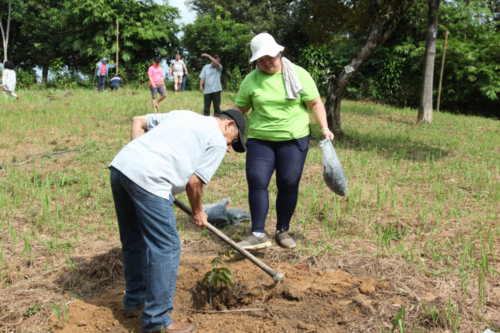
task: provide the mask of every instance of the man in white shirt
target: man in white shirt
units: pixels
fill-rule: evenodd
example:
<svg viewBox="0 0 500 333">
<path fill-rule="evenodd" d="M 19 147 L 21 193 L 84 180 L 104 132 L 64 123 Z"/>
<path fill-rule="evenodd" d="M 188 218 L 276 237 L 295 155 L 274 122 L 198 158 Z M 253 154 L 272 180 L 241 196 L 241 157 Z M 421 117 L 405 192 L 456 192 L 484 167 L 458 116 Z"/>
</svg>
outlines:
<svg viewBox="0 0 500 333">
<path fill-rule="evenodd" d="M 220 113 L 221 92 L 222 90 L 221 82 L 220 78 L 223 67 L 220 63 L 220 58 L 217 54 L 213 57 L 203 52 L 202 57 L 208 58 L 211 62 L 211 63 L 203 67 L 202 71 L 199 77 L 200 79 L 200 92 L 204 94 L 204 109 L 203 111 L 205 116 L 210 116 L 210 109 L 212 101 L 214 105 L 214 115 Z"/>
<path fill-rule="evenodd" d="M 203 230 L 207 223 L 207 217 L 202 208 L 202 199 L 203 186 L 209 182 L 231 145 L 236 152 L 245 152 L 243 137 L 246 126 L 244 116 L 237 110 L 227 110 L 214 117 L 206 117 L 190 111 L 172 111 L 166 114 L 152 114 L 134 117 L 132 121 L 131 140 L 116 156 L 110 164 L 111 176 L 111 185 L 119 227 L 123 258 L 126 287 L 124 305 L 127 316 L 136 316 L 140 311 L 140 307 L 144 305 L 142 317 L 142 332 L 148 332 L 187 333 L 194 331 L 194 325 L 174 321 L 168 314 L 173 311 L 174 297 L 181 247 L 172 205 L 176 194 L 186 191 L 192 210 L 191 221 Z"/>
</svg>

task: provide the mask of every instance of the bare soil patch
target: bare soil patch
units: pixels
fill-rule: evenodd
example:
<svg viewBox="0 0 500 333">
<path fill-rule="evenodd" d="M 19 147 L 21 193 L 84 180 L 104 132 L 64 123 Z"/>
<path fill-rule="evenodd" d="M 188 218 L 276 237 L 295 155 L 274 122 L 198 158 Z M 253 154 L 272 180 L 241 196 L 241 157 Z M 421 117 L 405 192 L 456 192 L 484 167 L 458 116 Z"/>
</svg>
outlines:
<svg viewBox="0 0 500 333">
<path fill-rule="evenodd" d="M 281 263 L 273 265 L 276 270 L 285 273 L 286 281 L 276 287 L 273 280 L 247 260 L 243 260 L 237 257 L 230 267 L 234 278 L 234 289 L 224 288 L 213 291 L 213 310 L 262 309 L 262 311 L 220 313 L 214 314 L 195 313 L 188 310 L 210 311 L 207 287 L 200 283 L 204 274 L 210 267 L 210 258 L 183 258 L 180 263 L 175 300 L 175 309 L 172 315 L 174 319 L 194 323 L 197 332 L 342 332 L 348 325 L 363 321 L 364 317 L 371 314 L 373 309 L 381 299 L 382 294 L 387 287 L 387 283 L 377 283 L 371 278 L 361 280 L 341 270 L 333 272 L 312 271 L 306 266 Z M 72 303 L 68 309 L 67 315 L 68 323 L 63 327 L 54 316 L 49 321 L 55 332 L 141 332 L 141 318 L 127 318 L 123 312 L 124 284 L 120 284 L 108 290 L 102 295 L 88 301 L 78 300 Z"/>
</svg>

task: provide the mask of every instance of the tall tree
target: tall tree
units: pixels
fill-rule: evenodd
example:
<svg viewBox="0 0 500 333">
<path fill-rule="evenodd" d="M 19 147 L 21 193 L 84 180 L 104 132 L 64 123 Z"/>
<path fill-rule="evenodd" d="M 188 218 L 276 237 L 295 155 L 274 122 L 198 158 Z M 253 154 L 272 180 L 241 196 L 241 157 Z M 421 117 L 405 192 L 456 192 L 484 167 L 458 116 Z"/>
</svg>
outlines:
<svg viewBox="0 0 500 333">
<path fill-rule="evenodd" d="M 180 17 L 178 9 L 167 4 L 162 4 L 152 0 L 70 0 L 65 4 L 70 13 L 70 20 L 74 23 L 71 33 L 63 44 L 63 48 L 75 52 L 75 58 L 78 68 L 88 73 L 92 72 L 94 63 L 103 56 L 108 57 L 115 53 L 118 46 L 116 36 L 117 32 L 116 20 L 119 21 L 120 32 L 119 37 L 120 50 L 119 54 L 121 67 L 132 68 L 137 64 L 151 61 L 153 57 L 157 55 L 163 58 L 168 58 L 176 53 L 179 43 L 175 34 L 180 31 L 174 21 Z"/>
<path fill-rule="evenodd" d="M 426 38 L 422 83 L 419 109 L 418 114 L 418 122 L 432 123 L 433 114 L 433 91 L 434 69 L 436 50 L 436 44 L 438 29 L 438 13 L 440 2 L 440 0 L 428 0 L 428 20 Z"/>
<path fill-rule="evenodd" d="M 65 0 L 30 0 L 25 2 L 25 6 L 23 15 L 16 15 L 16 22 L 19 26 L 17 29 L 18 38 L 23 42 L 14 44 L 16 61 L 21 67 L 28 68 L 38 67 L 42 69 L 42 82 L 46 82 L 48 78 L 48 73 L 50 68 L 54 61 L 62 62 L 69 67 L 73 67 L 73 61 L 72 52 L 61 48 L 61 44 L 65 41 L 74 22 L 68 23 L 68 12 L 65 7 Z"/>
<path fill-rule="evenodd" d="M 2 21 L 5 7 L 3 6 L 1 15 L 0 16 L 0 30 L 2 35 L 3 49 L 4 58 L 3 63 L 8 60 L 7 59 L 7 54 L 9 38 L 10 21 L 11 15 L 11 0 L 9 0 L 7 8 L 7 16 L 6 27 L 4 31 Z"/>
<path fill-rule="evenodd" d="M 286 51 L 287 57 L 294 58 L 299 56 L 302 49 L 310 44 L 308 36 L 303 30 L 304 23 L 308 21 L 310 13 L 308 0 L 235 0 L 231 1 L 223 0 L 187 0 L 186 5 L 200 17 L 210 15 L 215 18 L 215 9 L 217 5 L 222 8 L 221 18 L 224 19 L 227 12 L 231 19 L 238 23 L 250 25 L 252 33 L 255 35 L 264 32 L 271 34 L 276 40 L 280 44 L 286 47 Z"/>
<path fill-rule="evenodd" d="M 356 73 L 373 55 L 376 49 L 387 40 L 405 14 L 413 4 L 414 0 L 364 0 L 353 2 L 348 2 L 340 0 L 311 0 L 312 10 L 314 16 L 309 25 L 308 29 L 310 37 L 318 43 L 332 43 L 335 35 L 341 33 L 346 39 L 360 33 L 362 42 L 359 48 L 354 54 L 343 71 L 329 80 L 327 88 L 327 97 L 325 106 L 327 111 L 329 127 L 338 138 L 343 136 L 341 121 L 341 101 L 346 91 L 348 85 Z"/>
<path fill-rule="evenodd" d="M 237 66 L 240 70 L 248 66 L 248 51 L 250 42 L 253 36 L 250 25 L 236 23 L 228 12 L 224 14 L 225 19 L 221 18 L 223 12 L 222 7 L 216 5 L 216 15 L 215 19 L 209 14 L 197 18 L 194 23 L 185 25 L 184 32 L 181 42 L 190 55 L 195 55 L 190 60 L 190 66 L 196 70 L 200 70 L 207 63 L 199 56 L 203 53 L 208 53 L 212 55 L 219 55 L 224 68 L 232 70 Z M 223 74 L 225 77 L 226 70 Z"/>
</svg>

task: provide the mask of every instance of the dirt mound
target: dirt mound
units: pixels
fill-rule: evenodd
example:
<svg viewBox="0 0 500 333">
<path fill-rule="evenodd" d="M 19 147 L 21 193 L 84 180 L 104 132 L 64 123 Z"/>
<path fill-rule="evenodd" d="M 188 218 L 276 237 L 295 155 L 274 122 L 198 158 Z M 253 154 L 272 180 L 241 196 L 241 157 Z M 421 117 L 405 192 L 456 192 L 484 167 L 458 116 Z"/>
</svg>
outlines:
<svg viewBox="0 0 500 333">
<path fill-rule="evenodd" d="M 309 272 L 306 266 L 295 267 L 288 264 L 276 264 L 272 265 L 276 270 L 285 274 L 285 282 L 276 287 L 272 279 L 247 260 L 240 260 L 231 263 L 230 269 L 233 273 L 234 289 L 221 288 L 212 292 L 214 310 L 258 309 L 262 311 L 232 312 L 209 314 L 188 311 L 190 310 L 209 311 L 209 300 L 207 288 L 199 283 L 205 273 L 210 269 L 210 259 L 192 259 L 182 258 L 179 270 L 175 301 L 175 309 L 172 315 L 175 320 L 193 322 L 197 332 L 339 332 L 345 330 L 345 325 L 363 320 L 364 316 L 370 314 L 376 303 L 376 289 L 386 288 L 386 284 L 375 284 L 371 278 L 360 280 L 340 270 L 332 273 L 324 272 Z M 109 290 L 99 297 L 88 301 L 74 301 L 68 309 L 67 324 L 63 327 L 53 316 L 50 322 L 55 332 L 75 333 L 80 332 L 141 332 L 141 318 L 128 318 L 124 316 L 122 299 L 124 294 L 124 284 Z"/>
</svg>

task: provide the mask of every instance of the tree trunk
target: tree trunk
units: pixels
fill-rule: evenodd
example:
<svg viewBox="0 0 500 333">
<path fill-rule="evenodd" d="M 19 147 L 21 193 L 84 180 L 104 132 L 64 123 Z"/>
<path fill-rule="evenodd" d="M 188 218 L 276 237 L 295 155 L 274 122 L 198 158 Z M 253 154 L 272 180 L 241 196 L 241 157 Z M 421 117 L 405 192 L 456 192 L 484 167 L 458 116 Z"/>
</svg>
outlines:
<svg viewBox="0 0 500 333">
<path fill-rule="evenodd" d="M 46 84 L 48 79 L 48 75 L 49 67 L 48 65 L 45 65 L 42 70 L 42 83 L 45 83 Z"/>
<path fill-rule="evenodd" d="M 11 0 L 9 0 L 8 9 L 8 15 L 6 28 L 6 32 L 4 32 L 3 25 L 0 20 L 0 30 L 2 37 L 4 56 L 3 64 L 7 61 L 7 55 L 9 36 L 10 21 L 11 11 Z"/>
<path fill-rule="evenodd" d="M 420 102 L 418 114 L 418 122 L 432 123 L 433 114 L 433 89 L 434 69 L 436 50 L 436 46 L 438 27 L 438 11 L 440 3 L 440 0 L 428 0 L 429 11 L 428 12 L 428 22 L 424 60 L 422 85 L 421 90 Z"/>
<path fill-rule="evenodd" d="M 390 35 L 394 30 L 401 19 L 415 1 L 411 0 L 405 0 L 398 2 L 396 6 L 392 8 L 388 7 L 380 8 L 377 1 L 373 0 L 370 3 L 371 20 L 369 30 L 363 43 L 346 66 L 353 69 L 348 72 L 345 68 L 338 77 L 333 77 L 329 80 L 327 88 L 327 95 L 325 107 L 327 114 L 329 128 L 337 138 L 341 139 L 345 135 L 342 131 L 340 109 L 341 111 L 341 101 L 345 93 L 349 83 L 359 69 L 372 57 L 378 46 L 385 42 Z"/>
</svg>

